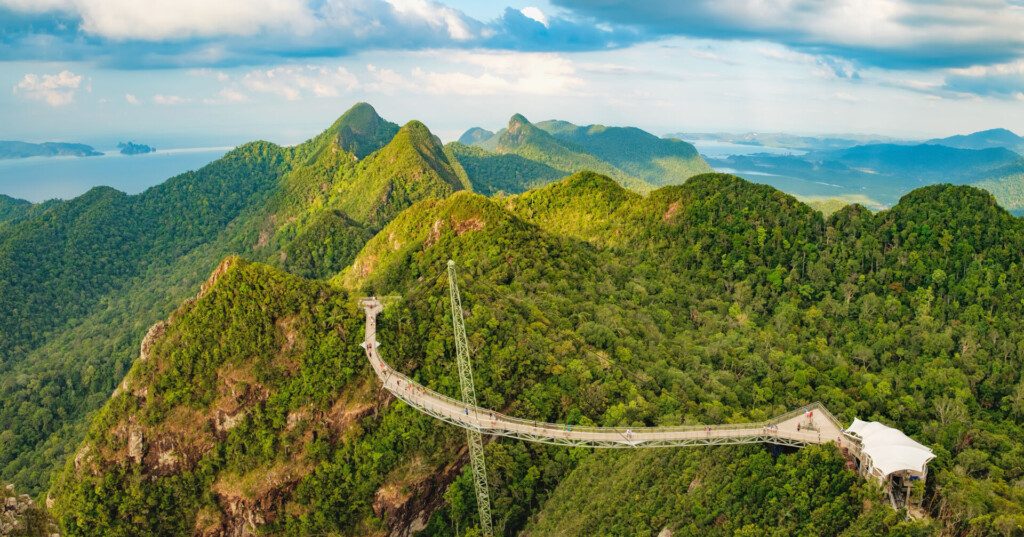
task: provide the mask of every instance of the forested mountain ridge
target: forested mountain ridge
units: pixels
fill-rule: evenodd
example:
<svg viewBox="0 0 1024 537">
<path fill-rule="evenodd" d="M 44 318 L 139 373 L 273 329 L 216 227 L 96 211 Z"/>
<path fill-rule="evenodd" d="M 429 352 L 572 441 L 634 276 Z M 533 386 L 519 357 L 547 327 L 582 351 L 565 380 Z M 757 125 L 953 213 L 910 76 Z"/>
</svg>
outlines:
<svg viewBox="0 0 1024 537">
<path fill-rule="evenodd" d="M 457 190 L 471 188 L 466 178 L 460 176 L 444 151 L 440 140 L 429 131 L 425 125 L 417 121 L 411 121 L 401 128 L 390 143 L 364 162 L 356 172 L 360 177 L 346 194 L 346 201 L 343 207 L 354 216 L 380 226 L 387 222 L 399 212 L 419 200 L 432 197 L 444 197 Z"/>
<path fill-rule="evenodd" d="M 963 149 L 931 144 L 909 145 L 887 144 L 873 144 L 822 153 L 819 158 L 836 162 L 858 169 L 864 169 L 874 173 L 882 173 L 914 179 L 920 183 L 940 182 L 967 183 L 990 177 L 998 171 L 1013 167 L 1018 170 L 1024 170 L 1024 157 L 1008 149 L 1000 147 L 977 149 Z"/>
<path fill-rule="evenodd" d="M 0 304 L 7 313 L 0 319 L 0 416 L 4 436 L 0 448 L 0 478 L 15 482 L 21 490 L 38 491 L 47 486 L 49 469 L 60 462 L 84 432 L 83 416 L 101 406 L 138 351 L 138 341 L 149 327 L 188 296 L 222 257 L 236 252 L 310 277 L 334 274 L 349 263 L 366 240 L 396 212 L 426 196 L 445 195 L 465 184 L 445 158 L 438 142 L 421 123 L 410 124 L 404 135 L 395 124 L 382 120 L 370 106 L 359 103 L 320 135 L 296 147 L 284 148 L 263 141 L 244 145 L 201 169 L 178 176 L 139 195 L 129 196 L 108 188 L 98 188 L 74 200 L 33 205 L 0 226 Z"/>
<path fill-rule="evenodd" d="M 31 205 L 31 203 L 27 201 L 0 194 L 0 224 L 19 216 L 25 212 Z"/>
<path fill-rule="evenodd" d="M 495 133 L 479 127 L 472 127 L 462 134 L 457 141 L 464 145 L 472 145 L 476 143 L 493 137 Z"/>
<path fill-rule="evenodd" d="M 561 140 L 573 143 L 624 171 L 638 177 L 655 186 L 680 183 L 682 179 L 711 171 L 693 145 L 674 138 L 661 138 L 635 127 L 609 127 L 602 125 L 579 126 L 563 121 L 543 121 L 536 125 Z"/>
<path fill-rule="evenodd" d="M 948 137 L 929 140 L 927 143 L 966 149 L 980 149 L 1000 147 L 1024 154 L 1024 138 L 1007 129 L 1001 128 L 995 128 L 964 135 L 956 135 Z"/>
<path fill-rule="evenodd" d="M 12 159 L 17 158 L 40 157 L 73 156 L 78 157 L 97 156 L 102 154 L 89 145 L 78 143 L 55 142 L 33 143 L 18 141 L 0 141 L 0 159 Z"/>
<path fill-rule="evenodd" d="M 945 185 L 918 189 L 878 216 L 854 205 L 827 218 L 783 193 L 727 175 L 707 175 L 639 197 L 606 177 L 582 173 L 521 196 L 490 199 L 466 191 L 415 203 L 384 226 L 332 283 L 307 281 L 265 266 L 229 258 L 196 300 L 185 303 L 148 342 L 123 386 L 92 424 L 90 433 L 53 488 L 57 514 L 69 535 L 131 527 L 136 534 L 217 534 L 255 520 L 268 533 L 377 535 L 425 525 L 422 535 L 459 535 L 477 523 L 461 432 L 374 394 L 374 380 L 359 346 L 363 321 L 354 301 L 361 293 L 395 296 L 379 322 L 384 354 L 393 365 L 442 393 L 457 394 L 443 270 L 449 256 L 458 260 L 480 404 L 523 417 L 571 423 L 629 426 L 735 422 L 764 417 L 818 399 L 848 422 L 855 416 L 893 423 L 936 450 L 924 503 L 934 520 L 910 523 L 884 505 L 877 491 L 854 476 L 831 448 L 810 449 L 772 459 L 759 446 L 602 454 L 504 440 L 486 446 L 498 530 L 504 534 L 655 534 L 666 527 L 680 535 L 837 534 L 849 535 L 1012 534 L 1024 519 L 1023 499 L 1012 484 L 1024 474 L 1023 385 L 1020 376 L 1024 228 L 981 190 Z M 573 504 L 592 515 L 584 518 L 566 513 Z"/>
<path fill-rule="evenodd" d="M 7 312 L 0 320 L 0 352 L 3 374 L 0 383 L 0 421 L 7 437 L 0 448 L 0 475 L 28 489 L 43 487 L 48 480 L 44 468 L 60 458 L 67 445 L 45 445 L 53 435 L 79 424 L 84 413 L 100 405 L 127 367 L 146 328 L 186 295 L 181 288 L 167 296 L 162 292 L 179 286 L 190 288 L 199 280 L 173 267 L 186 265 L 190 255 L 223 235 L 240 214 L 263 203 L 285 164 L 280 147 L 257 143 L 238 148 L 220 160 L 196 172 L 187 173 L 133 197 L 107 188 L 97 188 L 74 200 L 45 204 L 0 230 L 0 301 Z M 215 260 L 231 250 L 224 248 L 210 251 Z"/>
<path fill-rule="evenodd" d="M 663 139 L 636 128 L 608 127 L 601 125 L 579 126 L 563 121 L 549 121 L 533 124 L 520 114 L 514 114 L 505 128 L 489 136 L 480 128 L 471 129 L 451 148 L 459 158 L 472 161 L 467 168 L 475 189 L 484 193 L 499 191 L 518 193 L 550 182 L 555 174 L 559 177 L 579 171 L 587 170 L 605 174 L 631 189 L 646 192 L 658 186 L 681 183 L 691 176 L 711 171 L 692 145 L 675 139 Z M 489 153 L 473 152 L 463 147 L 467 141 Z"/>
<path fill-rule="evenodd" d="M 355 104 L 341 116 L 327 129 L 319 135 L 295 148 L 297 154 L 308 157 L 326 149 L 336 148 L 349 153 L 357 159 L 361 159 L 376 151 L 390 142 L 399 129 L 398 125 L 380 117 L 372 106 L 363 102 Z"/>
</svg>

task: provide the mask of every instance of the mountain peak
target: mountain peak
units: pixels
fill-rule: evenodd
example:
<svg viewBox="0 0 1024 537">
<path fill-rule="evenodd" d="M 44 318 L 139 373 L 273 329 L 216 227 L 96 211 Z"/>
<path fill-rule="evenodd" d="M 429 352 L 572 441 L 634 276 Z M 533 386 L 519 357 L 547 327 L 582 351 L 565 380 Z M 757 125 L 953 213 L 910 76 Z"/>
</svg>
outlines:
<svg viewBox="0 0 1024 537">
<path fill-rule="evenodd" d="M 1010 130 L 1005 128 L 994 128 L 976 132 L 972 134 L 978 135 L 999 136 L 1005 136 L 1019 138 L 1017 134 Z"/>
<path fill-rule="evenodd" d="M 432 197 L 445 197 L 453 192 L 467 187 L 446 156 L 440 139 L 436 136 L 420 121 L 412 120 L 402 126 L 385 146 L 361 163 L 361 180 L 353 184 L 342 209 L 355 220 L 378 226 L 388 221 L 402 210 L 420 200 Z"/>
<path fill-rule="evenodd" d="M 510 118 L 507 129 L 508 128 L 509 132 L 515 132 L 524 127 L 525 126 L 532 126 L 529 120 L 521 114 L 517 113 Z"/>
<path fill-rule="evenodd" d="M 383 121 L 373 106 L 365 102 L 358 102 L 353 105 L 335 121 L 332 127 L 336 127 L 343 124 L 355 125 L 362 124 L 368 124 Z"/>
<path fill-rule="evenodd" d="M 353 154 L 360 159 L 379 149 L 388 143 L 398 131 L 398 126 L 382 118 L 370 104 L 359 101 L 338 118 L 320 137 L 329 139 L 336 143 L 338 147 Z"/>
<path fill-rule="evenodd" d="M 945 138 L 932 139 L 925 143 L 944 145 L 964 149 L 983 149 L 999 147 L 1019 152 L 1024 150 L 1024 139 L 1006 128 L 994 128 L 963 135 L 956 135 Z"/>
<path fill-rule="evenodd" d="M 459 137 L 458 142 L 467 145 L 473 145 L 484 140 L 489 139 L 495 135 L 495 133 L 491 131 L 478 127 L 472 127 L 466 131 Z"/>
<path fill-rule="evenodd" d="M 425 124 L 417 120 L 411 120 L 400 128 L 394 137 L 394 142 L 400 144 L 404 142 L 409 143 L 421 154 L 429 154 L 436 157 L 443 156 L 443 143 L 437 136 L 433 134 Z"/>
<path fill-rule="evenodd" d="M 399 132 L 404 131 L 412 133 L 416 133 L 418 135 L 426 135 L 433 136 L 429 129 L 425 124 L 418 120 L 410 120 L 399 129 Z"/>
</svg>

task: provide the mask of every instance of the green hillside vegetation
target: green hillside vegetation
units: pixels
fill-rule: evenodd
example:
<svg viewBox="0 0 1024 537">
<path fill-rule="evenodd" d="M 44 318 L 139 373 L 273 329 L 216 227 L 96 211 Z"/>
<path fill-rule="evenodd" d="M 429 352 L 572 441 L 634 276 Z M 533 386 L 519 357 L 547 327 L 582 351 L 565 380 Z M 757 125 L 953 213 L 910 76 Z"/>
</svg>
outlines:
<svg viewBox="0 0 1024 537">
<path fill-rule="evenodd" d="M 547 184 L 565 176 L 565 172 L 539 162 L 525 158 L 517 154 L 501 154 L 489 152 L 479 147 L 464 145 L 458 141 L 445 145 L 445 150 L 451 160 L 457 161 L 464 171 L 474 191 L 487 195 L 502 193 L 512 194 L 521 192 Z"/>
<path fill-rule="evenodd" d="M 455 191 L 469 187 L 457 173 L 445 154 L 440 140 L 418 121 L 411 121 L 402 128 L 388 145 L 361 163 L 355 170 L 346 190 L 341 208 L 357 219 L 379 226 L 393 218 L 396 214 L 416 201 L 432 197 L 443 197 Z"/>
<path fill-rule="evenodd" d="M 495 133 L 478 127 L 472 127 L 462 134 L 457 142 L 464 145 L 471 145 L 493 137 Z"/>
<path fill-rule="evenodd" d="M 399 126 L 380 117 L 372 106 L 366 103 L 361 102 L 354 105 L 340 117 L 324 132 L 296 149 L 298 154 L 306 156 L 310 153 L 332 148 L 336 148 L 351 154 L 357 159 L 362 159 L 389 143 L 399 129 Z"/>
<path fill-rule="evenodd" d="M 547 131 L 560 140 L 576 144 L 585 150 L 629 174 L 640 178 L 654 186 L 677 184 L 692 176 L 711 171 L 693 145 L 674 138 L 661 138 L 634 127 L 608 127 L 601 125 L 578 126 L 564 121 L 547 121 L 538 123 L 537 127 Z"/>
<path fill-rule="evenodd" d="M 667 528 L 680 537 L 713 536 L 816 535 L 872 536 L 881 535 L 926 535 L 936 528 L 923 524 L 899 521 L 900 515 L 878 500 L 878 492 L 845 467 L 845 460 L 831 447 L 813 447 L 775 458 L 762 448 L 731 448 L 615 451 L 599 452 L 578 466 L 560 485 L 523 532 L 524 536 L 655 535 Z"/>
<path fill-rule="evenodd" d="M 976 182 L 971 185 L 988 191 L 999 201 L 1000 205 L 1011 211 L 1019 211 L 1024 210 L 1024 170 L 1021 171 Z"/>
<path fill-rule="evenodd" d="M 577 145 L 564 143 L 545 131 L 532 124 L 523 115 L 515 114 L 510 119 L 508 126 L 500 131 L 492 138 L 481 142 L 476 145 L 497 153 L 512 153 L 568 173 L 585 169 L 609 175 L 629 188 L 645 188 L 643 181 L 629 175 L 586 151 Z"/>
<path fill-rule="evenodd" d="M 210 239 L 267 188 L 280 172 L 284 162 L 280 149 L 269 144 L 253 144 L 238 149 L 196 174 L 185 174 L 136 196 L 129 196 L 109 188 L 99 187 L 70 202 L 53 206 L 48 212 L 10 226 L 0 241 L 0 264 L 6 277 L 0 281 L 0 305 L 7 313 L 0 320 L 0 351 L 3 355 L 18 354 L 36 345 L 54 327 L 82 314 L 86 305 L 151 265 L 163 264 Z M 122 250 L 129 255 L 109 255 Z"/>
<path fill-rule="evenodd" d="M 311 278 L 333 275 L 349 264 L 359 249 L 392 215 L 423 197 L 442 196 L 464 186 L 447 162 L 437 141 L 421 124 L 410 124 L 405 135 L 398 132 L 398 127 L 379 118 L 370 106 L 359 103 L 322 134 L 290 149 L 259 141 L 242 146 L 202 169 L 178 176 L 139 195 L 128 196 L 109 188 L 98 188 L 74 200 L 33 205 L 22 216 L 0 224 L 0 274 L 0 305 L 6 313 L 0 321 L 0 478 L 17 483 L 19 489 L 37 493 L 47 486 L 50 472 L 80 440 L 86 425 L 84 418 L 103 404 L 138 352 L 139 342 L 149 327 L 191 294 L 220 259 L 237 252 Z M 363 160 L 345 148 L 371 154 Z M 396 136 L 383 140 L 392 129 Z"/>
<path fill-rule="evenodd" d="M 108 188 L 97 188 L 74 200 L 50 204 L 0 230 L 0 295 L 0 303 L 7 313 L 0 320 L 0 422 L 5 440 L 0 444 L 0 474 L 23 489 L 35 492 L 47 484 L 49 470 L 77 440 L 73 431 L 87 412 L 102 404 L 137 352 L 139 339 L 148 327 L 191 292 L 212 263 L 230 251 L 229 247 L 206 249 L 206 245 L 222 239 L 232 222 L 246 211 L 265 202 L 271 187 L 285 166 L 282 150 L 270 144 L 257 143 L 243 146 L 203 169 L 177 177 L 138 196 L 128 196 Z M 196 263 L 189 258 L 200 251 L 207 253 Z M 204 267 L 200 273 L 191 275 L 197 264 Z"/>
<path fill-rule="evenodd" d="M 553 233 L 589 242 L 606 244 L 612 242 L 619 244 L 631 238 L 624 235 L 625 226 L 619 226 L 619 220 L 633 216 L 623 214 L 644 201 L 642 196 L 622 188 L 610 178 L 591 172 L 580 172 L 560 181 L 506 200 L 508 209 L 522 218 L 532 222 Z"/>
<path fill-rule="evenodd" d="M 28 211 L 32 204 L 27 201 L 0 194 L 0 225 L 6 222 L 14 219 Z"/>
<path fill-rule="evenodd" d="M 894 424 L 935 450 L 924 504 L 935 522 L 908 522 L 885 506 L 878 490 L 854 477 L 827 446 L 773 458 L 762 447 L 598 453 L 499 440 L 486 444 L 497 530 L 503 535 L 649 534 L 667 527 L 678 534 L 872 535 L 894 534 L 1011 535 L 1024 523 L 1024 499 L 1015 484 L 1024 474 L 1024 383 L 1021 379 L 1024 227 L 982 190 L 946 185 L 920 188 L 877 216 L 854 205 L 825 218 L 789 195 L 727 175 L 709 174 L 638 197 L 604 176 L 580 174 L 522 196 L 492 200 L 467 191 L 416 203 L 385 225 L 331 283 L 309 281 L 266 266 L 230 259 L 196 301 L 184 304 L 90 427 L 90 434 L 55 483 L 56 512 L 68 536 L 102 527 L 107 534 L 164 535 L 237 528 L 247 520 L 261 520 L 267 534 L 375 535 L 409 526 L 423 511 L 429 517 L 422 535 L 461 535 L 475 530 L 477 514 L 461 431 L 381 398 L 359 346 L 363 319 L 353 300 L 363 292 L 394 297 L 378 324 L 385 359 L 419 381 L 450 396 L 458 393 L 443 265 L 450 257 L 458 260 L 480 404 L 526 418 L 614 427 L 756 421 L 818 399 L 848 423 L 854 416 Z"/>
<path fill-rule="evenodd" d="M 662 139 L 638 129 L 599 126 L 579 127 L 566 122 L 550 121 L 535 125 L 517 113 L 510 120 L 507 127 L 490 137 L 477 141 L 474 145 L 489 152 L 482 154 L 469 154 L 467 169 L 472 183 L 482 192 L 497 192 L 518 193 L 550 181 L 553 169 L 561 176 L 585 170 L 605 174 L 630 189 L 646 192 L 657 186 L 682 183 L 691 176 L 711 170 L 691 145 L 682 141 Z M 499 158 L 490 154 L 515 155 L 519 159 Z"/>
</svg>

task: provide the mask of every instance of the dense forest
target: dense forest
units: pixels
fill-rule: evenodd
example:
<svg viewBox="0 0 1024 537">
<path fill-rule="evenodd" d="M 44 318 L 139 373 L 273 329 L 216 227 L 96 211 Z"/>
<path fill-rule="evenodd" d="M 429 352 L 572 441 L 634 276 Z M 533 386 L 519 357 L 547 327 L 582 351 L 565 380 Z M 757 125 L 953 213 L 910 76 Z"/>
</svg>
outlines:
<svg viewBox="0 0 1024 537">
<path fill-rule="evenodd" d="M 929 518 L 911 522 L 885 504 L 878 489 L 849 472 L 836 451 L 828 446 L 776 455 L 758 446 L 608 453 L 495 440 L 486 445 L 497 529 L 504 535 L 654 534 L 666 528 L 678 535 L 931 535 L 1016 535 L 1024 526 L 1024 499 L 1015 484 L 1024 475 L 1024 383 L 1021 378 L 1024 226 L 980 189 L 943 185 L 915 190 L 890 210 L 875 214 L 851 205 L 826 218 L 786 194 L 727 175 L 708 174 L 642 196 L 597 173 L 582 173 L 518 196 L 489 199 L 466 191 L 415 203 L 392 218 L 335 277 L 315 282 L 263 264 L 228 258 L 198 294 L 152 331 L 127 378 L 89 427 L 89 434 L 53 484 L 54 512 L 68 535 L 86 535 L 98 528 L 111 535 L 213 534 L 250 525 L 278 534 L 382 535 L 395 528 L 418 527 L 423 535 L 474 535 L 477 512 L 461 433 L 380 394 L 360 348 L 362 320 L 355 300 L 367 292 L 389 297 L 379 331 L 385 359 L 419 381 L 450 396 L 458 393 L 443 269 L 448 257 L 458 261 L 480 403 L 513 415 L 568 423 L 637 426 L 754 421 L 818 399 L 846 422 L 855 417 L 893 423 L 936 451 L 924 500 Z"/>
<path fill-rule="evenodd" d="M 478 150 L 472 151 L 461 143 L 449 144 L 456 153 L 468 157 L 467 171 L 476 171 L 471 175 L 477 183 L 500 185 L 499 192 L 519 193 L 553 180 L 552 171 L 558 171 L 558 178 L 580 170 L 589 170 L 607 175 L 626 187 L 642 192 L 661 186 L 681 183 L 692 176 L 712 170 L 691 144 L 675 139 L 663 139 L 636 128 L 608 127 L 601 125 L 579 126 L 563 121 L 545 121 L 535 125 L 519 113 L 510 118 L 507 127 L 489 136 L 481 129 L 471 129 L 460 140 L 475 140 L 470 147 Z M 492 193 L 485 187 L 481 193 Z"/>
<path fill-rule="evenodd" d="M 136 196 L 101 187 L 73 200 L 32 204 L 0 196 L 0 305 L 6 313 L 0 321 L 0 481 L 14 482 L 19 490 L 37 494 L 47 489 L 52 473 L 83 438 L 90 415 L 101 407 L 138 354 L 139 342 L 149 328 L 194 292 L 210 271 L 225 256 L 236 253 L 309 278 L 331 278 L 350 264 L 364 244 L 397 214 L 415 202 L 469 188 L 485 193 L 517 192 L 558 179 L 598 157 L 568 163 L 569 170 L 556 170 L 520 157 L 464 147 L 468 153 L 444 146 L 423 124 L 413 120 L 403 127 L 382 119 L 369 104 L 359 103 L 343 114 L 327 130 L 292 148 L 259 141 L 243 145 L 203 168 L 177 176 Z M 529 181 L 539 169 L 541 181 Z"/>
<path fill-rule="evenodd" d="M 458 260 L 480 403 L 517 416 L 578 424 L 629 426 L 755 421 L 819 399 L 845 421 L 858 417 L 894 424 L 936 451 L 923 503 L 929 518 L 912 522 L 884 503 L 877 488 L 853 475 L 831 447 L 781 453 L 758 446 L 614 453 L 494 440 L 486 445 L 497 529 L 504 535 L 704 534 L 1015 535 L 1024 530 L 1024 471 L 1022 337 L 1024 227 L 981 189 L 940 184 L 915 190 L 878 214 L 855 205 L 820 212 L 772 188 L 717 173 L 686 179 L 706 167 L 689 145 L 633 130 L 545 121 L 535 125 L 518 115 L 499 133 L 477 132 L 472 146 L 442 143 L 421 123 L 393 124 L 359 103 L 321 134 L 291 148 L 257 141 L 134 197 L 102 187 L 74 200 L 33 205 L 0 197 L 0 359 L 0 479 L 36 496 L 69 535 L 215 534 L 246 529 L 278 534 L 382 535 L 401 528 L 419 528 L 422 536 L 473 535 L 479 530 L 462 434 L 382 395 L 360 349 L 362 319 L 355 300 L 369 292 L 388 297 L 380 331 L 386 360 L 438 391 L 457 395 L 443 263 Z"/>
<path fill-rule="evenodd" d="M 24 490 L 37 493 L 47 488 L 51 473 L 82 438 L 88 413 L 95 412 L 106 400 L 137 354 L 139 342 L 149 327 L 191 294 L 220 259 L 237 252 L 309 276 L 332 275 L 351 262 L 361 246 L 392 214 L 422 196 L 450 194 L 452 185 L 418 181 L 419 188 L 398 198 L 396 185 L 434 172 L 420 153 L 423 138 L 436 155 L 442 152 L 430 132 L 413 124 L 415 136 L 399 136 L 399 126 L 381 119 L 369 105 L 359 103 L 323 133 L 296 147 L 284 148 L 265 142 L 247 143 L 201 169 L 175 177 L 134 197 L 106 188 L 97 188 L 74 200 L 31 205 L 3 199 L 6 222 L 0 220 L 0 302 L 7 313 L 0 320 L 0 477 Z M 356 154 L 367 155 L 381 149 L 398 164 L 362 171 L 373 159 L 359 160 Z M 345 209 L 359 208 L 357 218 L 345 213 Z M 388 202 L 378 208 L 370 203 L 377 200 Z"/>
</svg>

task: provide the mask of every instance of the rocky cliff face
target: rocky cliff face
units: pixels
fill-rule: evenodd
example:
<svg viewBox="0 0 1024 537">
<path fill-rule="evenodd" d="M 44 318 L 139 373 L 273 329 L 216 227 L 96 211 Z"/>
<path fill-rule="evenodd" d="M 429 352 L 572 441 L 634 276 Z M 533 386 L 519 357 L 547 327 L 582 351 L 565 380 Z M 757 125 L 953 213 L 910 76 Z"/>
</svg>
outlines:
<svg viewBox="0 0 1024 537">
<path fill-rule="evenodd" d="M 17 494 L 13 485 L 6 485 L 0 491 L 0 536 L 21 537 L 34 537 L 38 536 L 59 537 L 55 524 L 46 514 L 44 510 L 35 505 L 31 497 L 26 494 Z"/>
<path fill-rule="evenodd" d="M 430 518 L 444 503 L 444 492 L 460 473 L 467 460 L 467 455 L 464 450 L 452 463 L 432 469 L 424 476 L 398 482 L 387 482 L 377 490 L 374 496 L 373 511 L 381 519 L 387 521 L 387 537 L 408 537 L 425 528 Z"/>
<path fill-rule="evenodd" d="M 407 536 L 424 527 L 463 465 L 463 459 L 420 454 L 406 458 L 402 446 L 389 444 L 408 434 L 388 430 L 388 416 L 396 411 L 392 396 L 380 390 L 360 348 L 362 321 L 352 302 L 335 288 L 231 257 L 219 265 L 197 296 L 149 330 L 140 347 L 139 357 L 53 488 L 54 511 L 72 536 L 122 531 L 130 523 L 141 534 L 194 535 L 208 537 L 244 537 L 279 532 L 290 526 L 314 533 L 308 518 L 330 520 L 349 505 L 362 505 L 345 524 L 360 528 L 357 534 Z M 141 500 L 144 506 L 128 520 L 90 516 Z M 324 505 L 318 494 L 331 494 L 331 487 L 350 488 L 343 506 Z"/>
</svg>

